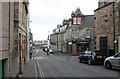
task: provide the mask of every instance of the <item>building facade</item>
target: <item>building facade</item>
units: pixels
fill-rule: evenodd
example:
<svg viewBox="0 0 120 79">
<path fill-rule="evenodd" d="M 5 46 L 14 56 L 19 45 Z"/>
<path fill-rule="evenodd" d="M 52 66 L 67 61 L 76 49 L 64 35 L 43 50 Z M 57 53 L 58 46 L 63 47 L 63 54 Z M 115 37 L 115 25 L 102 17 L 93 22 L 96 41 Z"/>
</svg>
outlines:
<svg viewBox="0 0 120 79">
<path fill-rule="evenodd" d="M 51 49 L 53 49 L 53 51 L 57 52 L 58 48 L 58 43 L 57 45 L 58 39 L 58 34 L 56 32 L 54 35 L 54 33 L 50 35 L 50 41 Z"/>
<path fill-rule="evenodd" d="M 120 51 L 119 49 L 120 45 L 119 47 L 120 40 L 119 38 L 120 34 L 119 29 L 120 31 L 120 25 L 119 27 L 120 23 L 120 4 L 119 0 L 118 2 L 101 2 L 101 0 L 99 2 L 99 6 L 95 11 L 95 50 L 101 53 L 107 57 L 108 56 L 114 55 L 116 53 Z"/>
<path fill-rule="evenodd" d="M 66 29 L 65 39 L 67 42 L 67 50 L 68 50 L 67 52 L 71 55 L 79 55 L 80 53 L 80 52 L 84 51 L 88 48 L 94 48 L 92 47 L 93 45 L 92 40 L 93 32 L 92 34 L 94 27 L 94 15 L 83 15 L 79 8 L 74 12 L 72 12 L 71 17 L 69 20 L 69 26 L 67 30 Z"/>
<path fill-rule="evenodd" d="M 2 63 L 1 62 L 0 67 L 3 69 L 1 70 L 0 71 L 1 72 L 3 73 L 1 75 L 0 73 L 0 77 L 15 77 L 19 74 L 22 73 L 23 68 L 23 64 L 24 65 L 26 60 L 25 59 L 25 58 L 27 54 L 27 27 L 28 19 L 27 21 L 28 9 L 28 2 L 0 2 L 0 16 L 1 14 L 0 23 L 0 33 L 1 31 L 0 36 L 0 49 L 1 47 L 0 52 L 0 60 Z"/>
<path fill-rule="evenodd" d="M 62 25 L 57 25 L 57 28 L 53 30 L 53 33 L 50 38 L 51 38 L 51 45 L 54 46 L 53 49 L 59 52 L 66 53 L 70 55 L 79 55 L 80 53 L 80 52 L 84 51 L 88 48 L 92 50 L 94 50 L 94 41 L 93 43 L 94 39 L 94 15 L 83 15 L 79 8 L 74 12 L 72 12 L 71 17 L 69 20 L 63 20 Z"/>
<path fill-rule="evenodd" d="M 58 24 L 56 29 L 53 30 L 53 34 L 50 35 L 50 39 L 51 47 L 54 51 L 63 53 L 67 53 L 65 41 L 64 36 L 65 38 L 66 29 L 67 29 L 69 24 L 69 20 L 65 20 L 65 18 L 62 23 L 62 25 Z"/>
</svg>

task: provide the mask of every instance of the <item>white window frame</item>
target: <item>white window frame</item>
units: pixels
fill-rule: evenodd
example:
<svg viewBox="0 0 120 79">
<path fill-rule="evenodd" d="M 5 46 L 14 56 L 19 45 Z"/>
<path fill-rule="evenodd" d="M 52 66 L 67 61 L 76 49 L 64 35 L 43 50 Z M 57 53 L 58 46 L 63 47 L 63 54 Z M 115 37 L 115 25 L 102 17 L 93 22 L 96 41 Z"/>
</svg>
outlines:
<svg viewBox="0 0 120 79">
<path fill-rule="evenodd" d="M 73 19 L 73 24 L 76 24 L 77 20 L 75 16 Z"/>
<path fill-rule="evenodd" d="M 81 18 L 79 16 L 77 19 L 77 24 L 81 24 Z"/>
</svg>

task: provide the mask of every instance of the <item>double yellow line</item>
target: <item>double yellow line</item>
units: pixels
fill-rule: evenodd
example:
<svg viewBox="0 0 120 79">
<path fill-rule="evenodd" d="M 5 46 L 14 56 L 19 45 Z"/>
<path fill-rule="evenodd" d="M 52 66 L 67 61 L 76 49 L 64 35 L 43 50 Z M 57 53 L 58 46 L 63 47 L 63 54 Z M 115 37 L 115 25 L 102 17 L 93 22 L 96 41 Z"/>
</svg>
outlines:
<svg viewBox="0 0 120 79">
<path fill-rule="evenodd" d="M 37 61 L 38 68 L 40 75 L 41 78 L 44 79 L 45 79 L 45 76 L 41 67 L 38 61 L 39 60 L 35 60 Z"/>
<path fill-rule="evenodd" d="M 36 62 L 38 66 L 39 74 L 40 72 L 40 77 L 43 79 L 45 79 L 45 76 L 41 67 L 37 59 L 36 60 Z M 36 58 L 38 56 L 38 50 L 36 50 Z"/>
</svg>

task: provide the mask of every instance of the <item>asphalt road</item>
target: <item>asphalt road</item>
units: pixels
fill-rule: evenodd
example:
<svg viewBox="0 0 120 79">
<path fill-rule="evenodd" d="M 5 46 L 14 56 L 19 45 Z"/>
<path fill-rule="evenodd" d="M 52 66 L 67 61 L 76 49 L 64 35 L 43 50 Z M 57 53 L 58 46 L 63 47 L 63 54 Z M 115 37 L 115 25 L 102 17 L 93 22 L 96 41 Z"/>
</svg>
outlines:
<svg viewBox="0 0 120 79">
<path fill-rule="evenodd" d="M 90 65 L 83 63 L 78 63 L 77 57 L 72 57 L 67 55 L 53 54 L 47 55 L 45 51 L 44 53 L 43 51 L 39 49 L 39 52 L 37 57 L 35 57 L 36 62 L 37 60 L 38 73 L 38 77 L 97 77 L 95 78 L 102 77 L 119 77 L 120 79 L 120 71 L 116 70 L 109 70 L 105 69 L 103 65 Z"/>
</svg>

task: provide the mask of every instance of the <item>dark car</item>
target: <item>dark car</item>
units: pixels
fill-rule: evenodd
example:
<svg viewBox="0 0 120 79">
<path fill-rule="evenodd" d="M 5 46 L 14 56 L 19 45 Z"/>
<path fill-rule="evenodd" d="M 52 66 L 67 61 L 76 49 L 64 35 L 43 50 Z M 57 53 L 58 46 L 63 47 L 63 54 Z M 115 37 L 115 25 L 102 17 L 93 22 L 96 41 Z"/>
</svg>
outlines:
<svg viewBox="0 0 120 79">
<path fill-rule="evenodd" d="M 45 52 L 48 52 L 48 48 L 43 48 L 44 53 Z"/>
<path fill-rule="evenodd" d="M 78 58 L 79 59 L 79 63 L 84 62 L 82 61 L 89 63 L 87 64 L 99 63 L 103 63 L 105 58 L 103 58 L 105 57 L 97 53 L 87 50 L 88 51 L 85 51 L 81 53 L 80 54 Z"/>
</svg>

